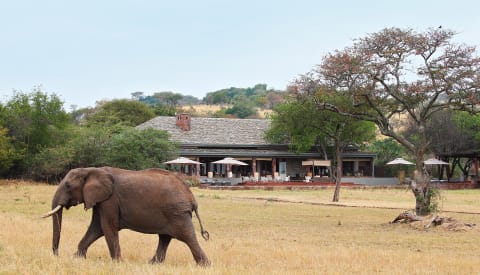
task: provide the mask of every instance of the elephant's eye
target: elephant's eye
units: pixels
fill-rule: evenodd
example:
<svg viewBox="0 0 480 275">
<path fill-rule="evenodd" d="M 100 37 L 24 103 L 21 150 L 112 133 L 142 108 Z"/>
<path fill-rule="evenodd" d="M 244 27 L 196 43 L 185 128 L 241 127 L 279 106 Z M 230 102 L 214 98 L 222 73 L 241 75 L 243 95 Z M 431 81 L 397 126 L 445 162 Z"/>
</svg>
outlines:
<svg viewBox="0 0 480 275">
<path fill-rule="evenodd" d="M 70 183 L 68 182 L 67 181 L 65 185 L 67 189 L 70 189 L 71 187 Z"/>
</svg>

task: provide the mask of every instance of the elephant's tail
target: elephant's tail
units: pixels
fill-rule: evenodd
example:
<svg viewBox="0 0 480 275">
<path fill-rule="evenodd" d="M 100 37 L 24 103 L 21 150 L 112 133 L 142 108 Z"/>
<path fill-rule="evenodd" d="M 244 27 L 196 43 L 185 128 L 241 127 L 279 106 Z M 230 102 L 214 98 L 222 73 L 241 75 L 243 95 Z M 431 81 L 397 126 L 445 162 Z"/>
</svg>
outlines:
<svg viewBox="0 0 480 275">
<path fill-rule="evenodd" d="M 202 224 L 201 219 L 198 213 L 198 205 L 196 204 L 194 204 L 193 211 L 194 211 L 197 218 L 198 219 L 201 231 L 201 234 L 204 239 L 208 241 L 209 239 L 209 232 L 205 230 L 204 229 Z"/>
</svg>

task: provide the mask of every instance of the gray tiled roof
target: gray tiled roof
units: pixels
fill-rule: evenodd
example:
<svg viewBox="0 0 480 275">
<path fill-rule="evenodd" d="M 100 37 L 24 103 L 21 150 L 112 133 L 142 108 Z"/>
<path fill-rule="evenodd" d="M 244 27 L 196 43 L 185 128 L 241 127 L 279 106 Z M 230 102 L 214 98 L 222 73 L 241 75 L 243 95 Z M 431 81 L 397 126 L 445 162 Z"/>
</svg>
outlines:
<svg viewBox="0 0 480 275">
<path fill-rule="evenodd" d="M 141 129 L 152 128 L 162 130 L 166 130 L 170 135 L 172 140 L 182 144 L 201 144 L 234 145 L 268 145 L 264 138 L 265 131 L 270 127 L 270 121 L 266 119 L 238 119 L 216 118 L 209 118 L 191 117 L 191 131 L 184 131 L 176 126 L 176 117 L 159 116 L 144 123 L 138 126 L 137 129 Z"/>
</svg>

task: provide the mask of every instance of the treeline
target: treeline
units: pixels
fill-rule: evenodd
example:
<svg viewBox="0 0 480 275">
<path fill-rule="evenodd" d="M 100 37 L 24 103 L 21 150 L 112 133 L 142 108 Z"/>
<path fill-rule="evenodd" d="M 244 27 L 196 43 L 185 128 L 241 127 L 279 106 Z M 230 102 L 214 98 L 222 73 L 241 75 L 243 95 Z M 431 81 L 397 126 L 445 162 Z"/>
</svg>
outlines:
<svg viewBox="0 0 480 275">
<path fill-rule="evenodd" d="M 180 101 L 186 99 L 181 95 L 169 92 L 164 92 L 159 104 L 146 104 L 138 98 L 98 102 L 94 108 L 84 108 L 67 113 L 64 109 L 62 101 L 54 94 L 50 95 L 35 87 L 31 93 L 15 92 L 4 103 L 0 102 L 0 178 L 28 178 L 36 180 L 55 181 L 61 178 L 70 168 L 93 166 L 113 166 L 131 169 L 142 169 L 152 167 L 162 167 L 164 162 L 176 157 L 178 153 L 178 145 L 169 140 L 168 132 L 152 129 L 141 131 L 135 130 L 136 126 L 158 115 L 174 115 L 176 111 L 182 111 Z M 461 112 L 452 112 L 447 111 L 437 113 L 426 130 L 432 145 L 432 150 L 437 155 L 480 151 L 480 139 L 479 135 L 480 117 Z M 377 153 L 376 165 L 382 165 L 396 157 L 406 155 L 405 151 L 395 142 L 390 139 L 373 141 L 365 150 Z M 230 109 L 241 111 L 235 104 Z M 304 132 L 298 124 L 294 125 L 299 131 Z M 406 131 L 414 131 L 409 127 L 404 125 Z M 460 167 L 465 174 L 466 167 Z M 166 114 L 161 112 L 167 110 Z"/>
<path fill-rule="evenodd" d="M 78 167 L 97 166 L 112 166 L 130 169 L 142 169 L 152 167 L 163 167 L 163 162 L 178 156 L 178 146 L 169 139 L 167 132 L 156 130 L 137 131 L 134 127 L 156 116 L 172 116 L 178 112 L 189 111 L 187 106 L 197 104 L 228 104 L 230 106 L 210 115 L 214 117 L 234 117 L 241 118 L 254 117 L 256 113 L 255 107 L 273 107 L 284 99 L 286 92 L 270 90 L 263 83 L 250 88 L 231 88 L 210 93 L 202 100 L 173 92 L 162 92 L 146 95 L 142 92 L 132 93 L 132 99 L 120 99 L 109 101 L 98 101 L 95 107 L 76 109 L 68 113 L 57 95 L 44 93 L 40 87 L 36 87 L 29 93 L 14 91 L 11 97 L 4 102 L 0 102 L 0 178 L 29 178 L 34 180 L 55 181 L 61 178 L 70 169 Z"/>
<path fill-rule="evenodd" d="M 170 141 L 167 132 L 152 129 L 139 131 L 133 127 L 154 117 L 155 113 L 147 106 L 141 102 L 129 100 L 116 100 L 99 104 L 94 108 L 79 110 L 69 113 L 64 110 L 63 103 L 55 94 L 48 95 L 36 87 L 31 93 L 15 92 L 11 98 L 4 103 L 0 103 L 0 177 L 7 178 L 29 178 L 35 180 L 55 181 L 61 178 L 70 168 L 93 166 L 113 166 L 131 169 L 142 169 L 152 167 L 161 167 L 163 162 L 176 156 L 178 150 L 176 144 Z"/>
</svg>

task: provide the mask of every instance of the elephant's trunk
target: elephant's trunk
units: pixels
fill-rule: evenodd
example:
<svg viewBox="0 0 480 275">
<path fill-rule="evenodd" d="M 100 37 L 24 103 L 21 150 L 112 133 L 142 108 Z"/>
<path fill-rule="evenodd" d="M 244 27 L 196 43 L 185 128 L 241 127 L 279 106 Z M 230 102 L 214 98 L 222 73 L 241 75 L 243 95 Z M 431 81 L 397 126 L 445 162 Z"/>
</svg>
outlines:
<svg viewBox="0 0 480 275">
<path fill-rule="evenodd" d="M 58 250 L 61 232 L 62 220 L 63 209 L 63 205 L 60 201 L 60 193 L 61 193 L 58 189 L 52 201 L 52 208 L 53 210 L 49 213 L 52 213 L 53 229 L 52 247 L 53 253 L 54 255 L 58 255 Z"/>
<path fill-rule="evenodd" d="M 52 247 L 53 253 L 54 255 L 58 255 L 58 250 L 61 232 L 62 219 L 62 215 L 63 209 L 61 209 L 52 215 L 53 225 L 53 230 Z"/>
</svg>

